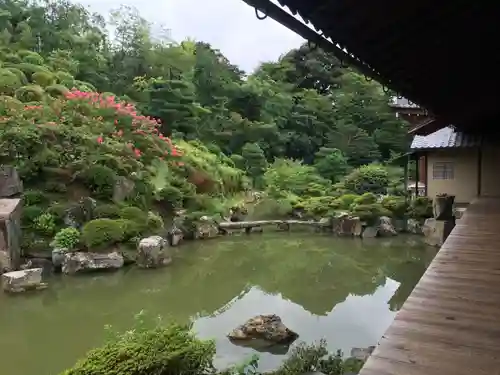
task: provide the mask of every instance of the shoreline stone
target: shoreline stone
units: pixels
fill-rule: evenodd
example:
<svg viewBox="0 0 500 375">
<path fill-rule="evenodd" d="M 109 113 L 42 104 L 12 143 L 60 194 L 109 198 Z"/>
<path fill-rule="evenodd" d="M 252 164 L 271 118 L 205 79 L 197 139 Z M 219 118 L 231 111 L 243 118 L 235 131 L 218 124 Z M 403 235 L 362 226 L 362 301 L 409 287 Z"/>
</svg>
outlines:
<svg viewBox="0 0 500 375">
<path fill-rule="evenodd" d="M 29 291 L 40 290 L 47 288 L 47 284 L 42 281 L 43 268 L 32 268 L 23 270 L 9 272 L 2 275 L 2 287 L 5 293 L 20 293 Z"/>
</svg>

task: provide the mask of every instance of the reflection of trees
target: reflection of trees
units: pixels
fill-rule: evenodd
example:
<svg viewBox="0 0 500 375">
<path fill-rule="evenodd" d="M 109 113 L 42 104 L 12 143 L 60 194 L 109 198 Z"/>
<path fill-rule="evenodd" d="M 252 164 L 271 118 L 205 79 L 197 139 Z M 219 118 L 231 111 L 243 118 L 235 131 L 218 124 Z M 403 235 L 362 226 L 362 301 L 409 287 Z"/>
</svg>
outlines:
<svg viewBox="0 0 500 375">
<path fill-rule="evenodd" d="M 50 280 L 51 290 L 39 297 L 23 301 L 23 307 L 47 317 L 55 316 L 70 325 L 75 316 L 87 316 L 101 326 L 103 320 L 126 322 L 135 313 L 143 309 L 151 313 L 173 318 L 182 321 L 190 317 L 218 314 L 244 295 L 254 284 L 267 292 L 281 295 L 317 315 L 326 314 L 350 295 L 370 295 L 379 287 L 383 285 L 388 277 L 402 284 L 389 302 L 392 309 L 398 309 L 423 273 L 432 256 L 417 246 L 409 248 L 404 237 L 387 240 L 364 241 L 301 233 L 254 236 L 231 237 L 214 241 L 194 242 L 178 248 L 178 253 L 172 266 L 161 270 L 148 271 L 133 269 L 129 271 L 95 276 L 63 277 L 62 281 Z M 7 308 L 4 314 L 12 314 L 15 310 Z M 107 317 L 98 314 L 101 308 Z"/>
<path fill-rule="evenodd" d="M 416 251 L 411 249 L 405 250 L 406 254 L 404 258 L 399 260 L 393 259 L 389 259 L 386 266 L 387 271 L 387 276 L 394 280 L 398 281 L 401 284 L 395 293 L 388 303 L 389 303 L 391 311 L 398 311 L 409 296 L 435 255 L 435 251 L 429 251 L 434 249 L 428 248 L 422 251 Z"/>
<path fill-rule="evenodd" d="M 330 312 L 336 304 L 343 302 L 349 294 L 362 295 L 373 294 L 377 288 L 384 285 L 387 277 L 402 283 L 395 296 L 396 301 L 405 300 L 424 271 L 430 257 L 418 243 L 409 248 L 405 236 L 389 240 L 379 239 L 369 241 L 335 238 L 317 235 L 304 238 L 304 234 L 279 235 L 235 237 L 217 242 L 198 244 L 192 244 L 199 247 L 196 251 L 189 253 L 182 258 L 183 262 L 191 265 L 194 269 L 186 269 L 184 265 L 179 267 L 184 268 L 181 285 L 188 287 L 191 295 L 204 294 L 203 302 L 206 311 L 206 306 L 221 306 L 229 301 L 248 285 L 257 285 L 269 293 L 279 293 L 284 297 L 302 306 L 313 314 L 321 315 Z M 199 262 L 200 252 L 206 258 Z"/>
</svg>

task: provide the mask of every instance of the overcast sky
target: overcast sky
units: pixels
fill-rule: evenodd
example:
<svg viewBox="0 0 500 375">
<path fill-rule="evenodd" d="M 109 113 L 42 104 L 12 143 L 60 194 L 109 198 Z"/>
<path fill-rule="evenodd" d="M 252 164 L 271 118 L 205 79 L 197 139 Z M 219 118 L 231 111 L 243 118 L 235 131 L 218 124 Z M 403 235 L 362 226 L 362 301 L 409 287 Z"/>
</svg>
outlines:
<svg viewBox="0 0 500 375">
<path fill-rule="evenodd" d="M 301 37 L 269 18 L 261 21 L 256 18 L 254 10 L 241 0 L 94 0 L 81 0 L 79 2 L 104 15 L 108 14 L 110 10 L 118 8 L 123 4 L 137 8 L 143 17 L 150 21 L 170 29 L 172 38 L 178 41 L 188 37 L 210 43 L 214 48 L 218 48 L 233 64 L 237 64 L 243 70 L 250 72 L 261 62 L 275 60 L 282 54 L 293 48 L 297 47 L 304 41 Z"/>
</svg>

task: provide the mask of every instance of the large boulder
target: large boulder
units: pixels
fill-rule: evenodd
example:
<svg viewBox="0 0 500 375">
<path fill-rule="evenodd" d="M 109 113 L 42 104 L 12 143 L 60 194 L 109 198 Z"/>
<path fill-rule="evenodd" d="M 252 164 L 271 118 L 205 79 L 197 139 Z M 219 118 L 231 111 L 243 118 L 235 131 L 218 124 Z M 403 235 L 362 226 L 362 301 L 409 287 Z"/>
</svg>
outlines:
<svg viewBox="0 0 500 375">
<path fill-rule="evenodd" d="M 23 192 L 23 185 L 19 175 L 15 167 L 7 165 L 0 165 L 0 198 L 7 198 L 17 196 Z"/>
<path fill-rule="evenodd" d="M 168 241 L 160 236 L 153 236 L 142 239 L 138 245 L 137 257 L 136 262 L 139 267 L 144 268 L 155 268 L 170 264 L 172 261 L 171 255 L 169 251 Z"/>
<path fill-rule="evenodd" d="M 287 328 L 283 323 L 279 316 L 273 314 L 271 315 L 258 315 L 248 320 L 228 334 L 228 338 L 233 341 L 238 341 L 242 340 L 247 341 L 253 340 L 264 341 L 274 344 L 284 344 L 289 345 L 298 338 L 298 334 Z"/>
<path fill-rule="evenodd" d="M 42 282 L 42 278 L 43 268 L 33 268 L 22 270 L 9 272 L 2 275 L 2 282 L 3 290 L 8 293 L 18 293 L 33 290 L 38 290 L 46 288 L 47 284 Z"/>
<path fill-rule="evenodd" d="M 217 237 L 219 233 L 219 228 L 217 222 L 211 218 L 207 216 L 202 216 L 195 224 L 196 230 L 195 228 L 194 239 L 207 239 Z"/>
<path fill-rule="evenodd" d="M 169 241 L 171 246 L 178 246 L 184 239 L 184 235 L 183 231 L 174 224 L 169 232 Z"/>
<path fill-rule="evenodd" d="M 383 216 L 379 218 L 378 232 L 379 236 L 384 237 L 389 237 L 397 235 L 397 231 L 394 226 L 390 217 Z"/>
<path fill-rule="evenodd" d="M 353 236 L 357 237 L 361 236 L 362 232 L 362 227 L 361 220 L 357 217 L 353 217 L 346 213 L 344 213 L 332 219 L 332 229 L 333 233 L 339 236 Z"/>
<path fill-rule="evenodd" d="M 407 220 L 407 230 L 409 233 L 416 234 L 423 234 L 423 223 L 419 220 L 411 218 Z"/>
<path fill-rule="evenodd" d="M 437 220 L 433 218 L 428 218 L 425 222 L 423 226 L 422 231 L 424 235 L 424 242 L 431 246 L 440 247 L 444 242 L 453 229 L 455 224 L 454 220 Z"/>
<path fill-rule="evenodd" d="M 124 266 L 124 259 L 121 253 L 115 252 L 108 253 L 78 252 L 74 252 L 70 253 L 65 253 L 62 265 L 62 272 L 66 274 L 74 274 L 84 272 L 107 270 L 113 270 L 121 268 Z"/>
</svg>

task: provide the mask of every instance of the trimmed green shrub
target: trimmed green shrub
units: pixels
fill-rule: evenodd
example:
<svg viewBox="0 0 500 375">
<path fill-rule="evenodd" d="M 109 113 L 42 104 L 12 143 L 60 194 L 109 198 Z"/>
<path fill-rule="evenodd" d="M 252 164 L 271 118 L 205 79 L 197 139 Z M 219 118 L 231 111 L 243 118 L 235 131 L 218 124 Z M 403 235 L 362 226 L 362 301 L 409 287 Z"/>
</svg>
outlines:
<svg viewBox="0 0 500 375">
<path fill-rule="evenodd" d="M 23 226 L 26 227 L 30 226 L 35 222 L 36 218 L 43 214 L 43 208 L 34 205 L 32 206 L 23 207 L 21 221 Z"/>
<path fill-rule="evenodd" d="M 347 176 L 345 178 L 343 182 L 344 188 L 349 191 L 356 194 L 362 194 L 368 192 L 379 194 L 385 194 L 389 181 L 389 175 L 387 169 L 380 165 L 373 164 L 362 166 L 354 170 Z"/>
<path fill-rule="evenodd" d="M 160 233 L 164 228 L 164 222 L 161 216 L 152 212 L 148 212 L 147 219 L 147 230 L 152 232 L 153 233 Z"/>
<path fill-rule="evenodd" d="M 25 190 L 23 194 L 23 204 L 25 207 L 28 206 L 43 204 L 43 203 L 47 202 L 47 199 L 43 192 L 38 190 Z"/>
<path fill-rule="evenodd" d="M 26 85 L 29 83 L 27 78 L 25 74 L 19 69 L 11 67 L 11 68 L 4 69 L 11 72 L 17 76 L 22 85 Z"/>
<path fill-rule="evenodd" d="M 377 202 L 377 197 L 375 194 L 371 193 L 367 192 L 369 193 L 365 193 L 355 199 L 353 203 L 357 205 L 362 205 L 373 204 Z"/>
<path fill-rule="evenodd" d="M 378 219 L 382 216 L 391 216 L 391 212 L 383 207 L 378 203 L 372 203 L 374 204 L 356 205 L 355 204 L 351 212 L 353 215 L 359 217 L 363 221 L 367 222 L 368 225 L 374 225 Z"/>
<path fill-rule="evenodd" d="M 15 54 L 10 53 L 5 55 L 4 61 L 8 63 L 17 64 L 21 63 L 22 61 L 21 57 L 20 57 L 16 54 Z"/>
<path fill-rule="evenodd" d="M 137 237 L 141 236 L 142 233 L 145 227 L 146 226 L 142 225 L 135 221 L 126 219 L 117 219 L 119 220 L 115 220 L 121 225 L 123 232 L 123 240 L 126 241 L 137 238 Z"/>
<path fill-rule="evenodd" d="M 42 235 L 46 236 L 50 236 L 54 234 L 57 228 L 55 217 L 52 214 L 48 213 L 43 213 L 34 220 L 34 228 Z"/>
<path fill-rule="evenodd" d="M 104 218 L 102 219 L 97 219 L 90 221 L 84 225 L 82 232 L 82 237 L 83 241 L 88 248 L 100 248 L 108 246 L 121 241 L 125 235 L 121 221 Z"/>
<path fill-rule="evenodd" d="M 383 198 L 381 203 L 383 207 L 391 212 L 393 217 L 400 218 L 404 217 L 408 210 L 408 207 L 405 200 L 405 197 L 393 196 L 388 196 Z"/>
<path fill-rule="evenodd" d="M 94 209 L 93 213 L 95 218 L 103 218 L 116 219 L 120 218 L 120 209 L 117 205 L 113 204 L 100 204 Z"/>
<path fill-rule="evenodd" d="M 70 207 L 70 204 L 66 203 L 53 202 L 49 207 L 48 206 L 47 212 L 54 216 L 56 223 L 62 224 L 67 213 L 67 211 Z"/>
<path fill-rule="evenodd" d="M 70 91 L 69 90 L 67 87 L 60 84 L 53 84 L 46 87 L 45 90 L 50 96 L 54 97 L 54 98 L 63 96 Z"/>
<path fill-rule="evenodd" d="M 22 55 L 22 61 L 25 63 L 37 65 L 42 65 L 44 64 L 44 60 L 42 56 L 35 52 L 29 51 L 29 53 L 25 53 L 23 57 Z"/>
<path fill-rule="evenodd" d="M 80 241 L 81 233 L 75 228 L 69 227 L 71 228 L 66 228 L 62 229 L 56 233 L 53 240 L 50 245 L 54 248 L 58 248 L 73 249 L 77 246 Z"/>
<path fill-rule="evenodd" d="M 147 220 L 147 213 L 146 213 L 142 210 L 140 208 L 131 206 L 123 207 L 120 211 L 120 216 L 122 219 L 131 220 L 139 223 L 143 223 L 146 224 Z"/>
<path fill-rule="evenodd" d="M 22 86 L 22 84 L 18 76 L 14 73 L 7 69 L 0 69 L 0 94 L 7 95 L 11 95 L 16 92 L 16 90 Z"/>
<path fill-rule="evenodd" d="M 22 102 L 26 102 L 41 101 L 43 98 L 45 93 L 42 87 L 38 85 L 32 84 L 34 85 L 28 85 L 21 87 L 15 91 L 15 97 Z"/>
<path fill-rule="evenodd" d="M 37 84 L 42 87 L 46 87 L 51 85 L 55 83 L 55 77 L 52 73 L 46 72 L 37 72 L 32 74 L 32 83 Z"/>
<path fill-rule="evenodd" d="M 213 342 L 200 340 L 186 327 L 172 324 L 165 327 L 158 326 L 152 329 L 134 329 L 111 339 L 102 346 L 91 351 L 71 369 L 65 371 L 60 375 L 154 375 L 209 374 L 213 373 L 213 358 L 215 354 L 215 346 Z"/>
<path fill-rule="evenodd" d="M 87 187 L 89 187 L 94 195 L 99 198 L 104 199 L 111 199 L 113 194 L 114 187 L 116 179 L 116 174 L 114 170 L 106 166 L 102 165 L 94 165 L 89 168 L 80 176 Z"/>
<path fill-rule="evenodd" d="M 409 216 L 415 219 L 424 219 L 433 217 L 432 199 L 425 197 L 417 197 L 411 201 L 409 209 Z"/>
</svg>

